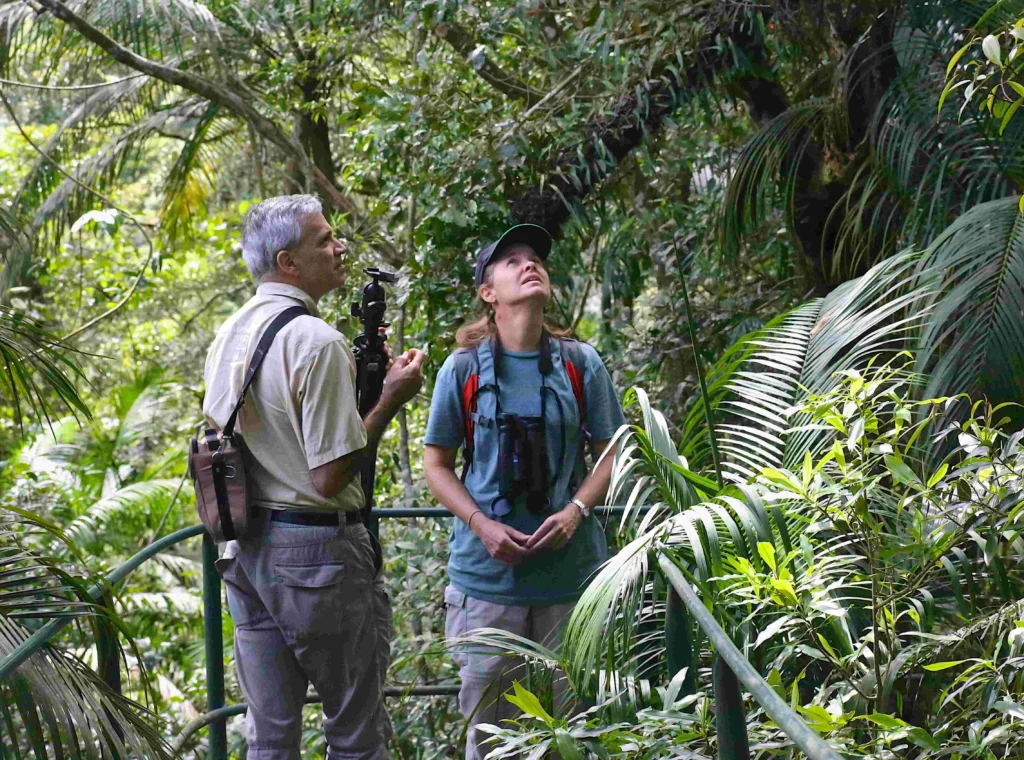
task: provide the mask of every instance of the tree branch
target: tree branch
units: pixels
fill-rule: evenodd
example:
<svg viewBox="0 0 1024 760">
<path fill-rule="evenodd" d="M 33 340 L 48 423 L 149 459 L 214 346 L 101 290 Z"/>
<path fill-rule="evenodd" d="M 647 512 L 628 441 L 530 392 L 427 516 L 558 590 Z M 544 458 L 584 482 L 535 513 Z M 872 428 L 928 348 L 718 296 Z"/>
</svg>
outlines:
<svg viewBox="0 0 1024 760">
<path fill-rule="evenodd" d="M 155 255 L 155 248 L 151 238 L 143 226 L 135 217 L 98 191 L 82 182 L 68 172 L 46 152 L 35 143 L 25 131 L 2 90 L 0 90 L 0 101 L 21 135 L 35 151 L 65 177 L 84 190 L 94 195 L 120 213 L 140 231 L 148 247 L 148 254 L 142 264 L 128 292 L 111 308 L 65 335 L 59 340 L 63 343 L 91 329 L 103 320 L 119 311 L 132 297 L 138 288 Z"/>
<path fill-rule="evenodd" d="M 301 145 L 296 139 L 258 111 L 242 96 L 217 84 L 189 72 L 173 68 L 147 59 L 121 45 L 72 11 L 59 0 L 38 0 L 41 6 L 73 28 L 115 60 L 139 72 L 197 94 L 217 104 L 253 125 L 257 133 L 298 160 L 335 207 L 349 215 L 354 223 L 359 219 L 359 209 L 353 201 L 338 190 L 322 171 L 310 162 Z M 403 260 L 398 251 L 386 240 L 377 240 L 376 246 L 390 263 Z"/>
<path fill-rule="evenodd" d="M 659 131 L 666 118 L 687 100 L 688 93 L 708 85 L 716 72 L 729 66 L 733 59 L 714 42 L 722 30 L 712 29 L 707 38 L 708 42 L 685 67 L 681 52 L 662 59 L 654 68 L 652 76 L 615 104 L 608 112 L 590 119 L 584 127 L 585 140 L 582 146 L 570 146 L 560 152 L 547 172 L 552 178 L 546 187 L 531 189 L 513 203 L 512 214 L 518 221 L 539 224 L 555 235 L 569 215 L 571 205 L 584 199 L 606 178 L 616 170 L 619 162 L 650 135 Z"/>
<path fill-rule="evenodd" d="M 479 76 L 497 90 L 512 99 L 523 99 L 527 108 L 531 108 L 541 100 L 543 93 L 536 92 L 515 76 L 503 70 L 484 54 L 482 65 L 477 66 L 470 58 L 477 47 L 476 41 L 468 30 L 457 24 L 449 22 L 435 27 L 435 34 L 442 39 L 473 66 Z"/>
</svg>

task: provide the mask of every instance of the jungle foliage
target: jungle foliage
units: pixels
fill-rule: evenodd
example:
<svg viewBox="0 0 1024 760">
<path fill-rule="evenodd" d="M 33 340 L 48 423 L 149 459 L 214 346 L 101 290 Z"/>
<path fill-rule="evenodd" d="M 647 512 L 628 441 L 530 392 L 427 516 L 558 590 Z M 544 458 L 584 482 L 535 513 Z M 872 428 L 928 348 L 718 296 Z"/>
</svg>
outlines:
<svg viewBox="0 0 1024 760">
<path fill-rule="evenodd" d="M 1024 234 L 1020 209 L 1024 164 L 1019 54 L 1021 3 L 929 0 L 767 2 L 364 0 L 2 0 L 0 25 L 0 659 L 48 621 L 70 621 L 61 634 L 0 685 L 0 749 L 15 756 L 166 756 L 182 727 L 205 710 L 199 547 L 195 539 L 163 553 L 96 600 L 88 591 L 104 574 L 153 540 L 196 522 L 182 443 L 201 421 L 201 365 L 215 328 L 253 292 L 238 255 L 239 221 L 254 201 L 281 193 L 315 191 L 350 244 L 351 292 L 325 298 L 321 311 L 351 337 L 359 330 L 346 307 L 367 264 L 399 270 L 390 335 L 394 346 L 425 346 L 436 370 L 473 305 L 468 287 L 475 251 L 513 220 L 540 223 L 554 233 L 552 317 L 596 345 L 628 397 L 632 426 L 620 432 L 611 502 L 630 506 L 606 531 L 618 552 L 586 590 L 560 652 L 547 652 L 502 639 L 489 643 L 530 656 L 538 677 L 511 695 L 527 714 L 518 725 L 496 727 L 497 746 L 579 757 L 714 755 L 719 751 L 711 668 L 715 656 L 691 622 L 692 667 L 670 673 L 665 645 L 667 588 L 657 560 L 666 556 L 681 569 L 763 677 L 840 751 L 852 756 L 1019 757 L 1024 694 L 1020 674 L 1020 391 L 1024 384 Z M 441 647 L 446 520 L 385 524 L 386 570 L 397 615 L 392 685 L 451 683 L 457 674 Z M 425 504 L 420 451 L 430 382 L 382 445 L 375 496 L 379 505 Z M 460 753 L 461 723 L 450 698 L 391 700 L 395 757 L 450 757 Z M 543 680 L 555 663 L 594 709 L 578 715 L 553 713 Z M 749 698 L 747 728 L 760 756 L 791 756 L 793 748 Z M 97 632 L 117 629 L 124 698 L 98 677 Z M 306 752 L 323 752 L 317 716 L 309 711 Z M 228 645 L 228 702 L 240 700 Z M 697 357 L 707 368 L 707 397 L 698 393 Z M 232 722 L 231 751 L 242 754 L 245 740 Z M 692 324 L 685 320 L 684 285 L 694 306 Z M 205 752 L 201 732 L 183 750 Z"/>
</svg>

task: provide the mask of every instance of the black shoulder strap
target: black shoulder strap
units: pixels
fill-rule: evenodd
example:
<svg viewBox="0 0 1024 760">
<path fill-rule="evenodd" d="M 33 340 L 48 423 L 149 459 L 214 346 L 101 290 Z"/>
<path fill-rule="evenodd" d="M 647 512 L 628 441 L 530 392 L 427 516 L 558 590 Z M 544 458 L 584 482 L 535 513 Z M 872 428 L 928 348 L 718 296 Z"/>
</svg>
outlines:
<svg viewBox="0 0 1024 760">
<path fill-rule="evenodd" d="M 239 398 L 223 430 L 223 437 L 232 437 L 237 416 L 244 402 L 248 390 L 260 366 L 276 336 L 286 325 L 296 318 L 309 313 L 305 306 L 297 305 L 287 309 L 279 314 L 266 329 L 261 338 L 253 355 L 247 370 Z"/>
</svg>

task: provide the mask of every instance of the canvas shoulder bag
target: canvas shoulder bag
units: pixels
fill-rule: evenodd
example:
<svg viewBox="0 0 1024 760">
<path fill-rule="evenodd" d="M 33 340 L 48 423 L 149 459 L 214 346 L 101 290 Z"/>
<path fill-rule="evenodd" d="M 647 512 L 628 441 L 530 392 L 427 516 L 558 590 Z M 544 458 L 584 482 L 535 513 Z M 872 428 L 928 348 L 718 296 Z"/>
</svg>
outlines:
<svg viewBox="0 0 1024 760">
<path fill-rule="evenodd" d="M 309 314 L 305 306 L 294 306 L 285 310 L 274 319 L 262 335 L 247 370 L 239 398 L 223 430 L 207 429 L 202 436 L 192 438 L 189 449 L 189 472 L 194 485 L 197 510 L 201 521 L 216 543 L 252 537 L 260 531 L 261 523 L 257 510 L 250 503 L 243 458 L 244 444 L 239 434 L 234 430 L 238 414 L 244 403 L 246 395 L 277 333 L 295 318 Z"/>
</svg>

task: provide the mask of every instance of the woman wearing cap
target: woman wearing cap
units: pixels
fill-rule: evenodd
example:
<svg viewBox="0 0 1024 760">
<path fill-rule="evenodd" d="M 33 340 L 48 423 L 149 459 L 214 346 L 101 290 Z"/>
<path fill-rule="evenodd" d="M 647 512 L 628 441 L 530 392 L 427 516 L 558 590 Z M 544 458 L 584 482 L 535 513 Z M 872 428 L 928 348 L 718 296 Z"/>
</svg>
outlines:
<svg viewBox="0 0 1024 760">
<path fill-rule="evenodd" d="M 500 239 L 479 252 L 474 281 L 482 315 L 456 332 L 460 349 L 447 358 L 436 379 L 425 440 L 424 474 L 432 494 L 457 517 L 449 546 L 446 635 L 449 639 L 479 628 L 498 628 L 553 647 L 587 579 L 608 556 L 602 528 L 590 509 L 604 500 L 613 461 L 610 455 L 588 474 L 583 452 L 588 445 L 595 463 L 624 419 L 610 376 L 593 347 L 570 340 L 545 325 L 544 310 L 552 292 L 545 264 L 552 240 L 542 227 L 521 224 L 508 230 Z M 480 743 L 488 737 L 474 726 L 513 717 L 517 711 L 501 695 L 509 690 L 522 664 L 513 659 L 474 652 L 455 652 L 461 675 L 460 708 L 469 721 L 466 759 L 475 760 L 487 753 Z M 455 472 L 459 446 L 465 447 L 462 478 Z"/>
</svg>

